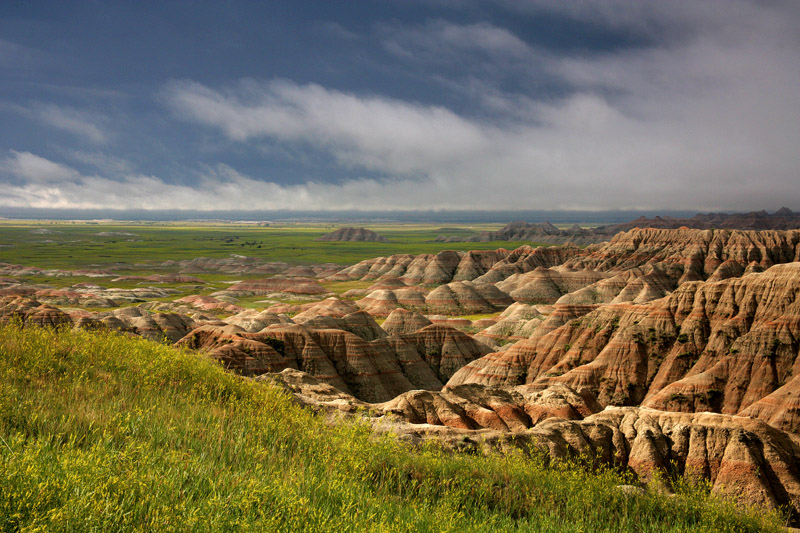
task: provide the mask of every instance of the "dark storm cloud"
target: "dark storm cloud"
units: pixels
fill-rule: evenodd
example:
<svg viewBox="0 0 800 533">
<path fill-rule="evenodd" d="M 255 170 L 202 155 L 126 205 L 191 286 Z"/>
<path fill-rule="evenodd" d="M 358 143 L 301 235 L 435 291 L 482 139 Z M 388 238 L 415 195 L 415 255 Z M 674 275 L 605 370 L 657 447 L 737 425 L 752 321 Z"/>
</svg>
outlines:
<svg viewBox="0 0 800 533">
<path fill-rule="evenodd" d="M 492 17 L 466 1 L 461 9 L 422 10 L 397 19 L 375 11 L 369 20 L 310 20 L 307 25 L 344 46 L 360 50 L 317 81 L 276 68 L 275 76 L 164 79 L 151 93 L 153 110 L 162 105 L 170 113 L 158 118 L 165 131 L 186 131 L 205 146 L 203 163 L 184 168 L 187 178 L 177 182 L 127 159 L 120 142 L 110 143 L 105 122 L 66 103 L 23 102 L 38 125 L 67 132 L 104 147 L 102 152 L 66 147 L 49 155 L 11 143 L 0 166 L 7 205 L 39 207 L 106 207 L 110 201 L 122 207 L 236 209 L 246 197 L 249 209 L 420 209 L 652 208 L 711 209 L 773 209 L 785 204 L 800 205 L 796 183 L 800 161 L 796 147 L 800 134 L 800 40 L 796 32 L 800 19 L 795 3 L 706 0 L 702 2 L 496 2 Z M 597 32 L 632 35 L 630 46 L 560 47 L 536 40 L 519 22 L 544 14 L 589 25 Z M 278 179 L 271 155 L 284 147 L 287 154 L 300 147 L 329 157 L 330 173 L 318 169 L 292 182 Z M 408 86 L 394 84 L 389 91 L 381 73 L 393 67 Z M 244 170 L 234 162 L 244 153 L 265 160 Z M 335 77 L 356 67 L 365 69 L 363 76 Z M 437 87 L 436 97 L 426 98 L 423 88 Z"/>
</svg>

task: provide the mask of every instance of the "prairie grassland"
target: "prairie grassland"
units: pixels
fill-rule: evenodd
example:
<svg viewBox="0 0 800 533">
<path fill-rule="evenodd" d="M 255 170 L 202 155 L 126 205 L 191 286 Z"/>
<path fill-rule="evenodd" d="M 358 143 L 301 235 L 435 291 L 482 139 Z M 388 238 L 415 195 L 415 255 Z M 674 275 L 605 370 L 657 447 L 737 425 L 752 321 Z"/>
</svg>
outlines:
<svg viewBox="0 0 800 533">
<path fill-rule="evenodd" d="M 180 225 L 166 223 L 132 224 L 99 224 L 56 222 L 39 223 L 3 221 L 0 225 L 0 261 L 47 268 L 77 268 L 117 266 L 122 273 L 135 273 L 166 260 L 181 260 L 202 257 L 220 258 L 240 254 L 268 261 L 282 261 L 293 264 L 332 263 L 347 265 L 369 258 L 400 253 L 435 253 L 445 250 L 475 250 L 519 247 L 523 242 L 446 243 L 433 242 L 443 229 L 435 225 L 387 225 L 380 230 L 391 242 L 322 242 L 314 240 L 331 230 L 319 225 L 269 227 L 245 226 L 230 224 L 210 225 L 206 224 Z M 452 229 L 447 234 L 473 234 L 472 230 Z M 49 233 L 34 233 L 43 230 Z"/>
<path fill-rule="evenodd" d="M 780 530 L 776 514 L 741 509 L 709 496 L 704 486 L 683 486 L 679 495 L 669 499 L 653 492 L 628 496 L 614 486 L 631 481 L 626 475 L 566 462 L 548 466 L 540 456 L 505 455 L 479 456 L 449 454 L 432 445 L 417 451 L 387 437 L 376 437 L 366 424 L 345 420 L 334 425 L 295 404 L 279 389 L 234 376 L 201 355 L 122 335 L 66 330 L 57 332 L 8 324 L 0 329 L 0 530 L 145 531 L 227 530 L 324 531 L 739 531 Z"/>
</svg>

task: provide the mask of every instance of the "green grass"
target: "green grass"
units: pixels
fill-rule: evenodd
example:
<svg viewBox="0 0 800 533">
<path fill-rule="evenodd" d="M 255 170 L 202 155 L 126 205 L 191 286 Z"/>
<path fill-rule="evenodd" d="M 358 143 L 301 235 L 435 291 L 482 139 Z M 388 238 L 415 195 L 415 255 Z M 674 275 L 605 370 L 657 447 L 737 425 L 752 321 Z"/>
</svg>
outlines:
<svg viewBox="0 0 800 533">
<path fill-rule="evenodd" d="M 344 531 L 688 531 L 735 531 L 778 530 L 776 515 L 738 510 L 728 503 L 708 497 L 701 487 L 688 487 L 685 494 L 669 499 L 653 494 L 626 496 L 613 487 L 630 480 L 610 470 L 591 471 L 569 463 L 548 467 L 543 460 L 515 454 L 486 456 L 452 455 L 432 446 L 417 452 L 386 437 L 375 437 L 365 425 L 346 421 L 334 424 L 297 406 L 280 390 L 231 375 L 201 355 L 115 334 L 25 329 L 13 324 L 0 327 L 0 531 L 169 531 L 173 530 Z"/>
<path fill-rule="evenodd" d="M 355 281 L 323 282 L 321 283 L 323 287 L 340 297 L 344 293 L 352 289 L 366 289 L 377 282 L 376 280 L 364 281 L 357 280 Z"/>
<path fill-rule="evenodd" d="M 314 239 L 330 231 L 330 227 L 322 226 L 259 227 L 222 224 L 215 226 L 206 224 L 180 225 L 166 223 L 132 224 L 40 223 L 5 221 L 0 224 L 0 249 L 2 261 L 44 268 L 100 268 L 124 264 L 117 272 L 128 274 L 140 272 L 143 265 L 149 266 L 168 260 L 180 260 L 201 257 L 221 258 L 236 254 L 259 258 L 265 261 L 282 261 L 295 264 L 334 263 L 348 265 L 365 259 L 401 253 L 437 253 L 444 250 L 488 250 L 503 247 L 511 249 L 519 247 L 524 242 L 441 243 L 431 242 L 442 232 L 436 225 L 402 225 L 370 226 L 389 238 L 389 243 L 369 242 L 319 242 Z M 128 232 L 137 236 L 97 236 L 102 232 Z M 56 232 L 51 234 L 35 234 L 30 231 L 43 228 Z"/>
</svg>

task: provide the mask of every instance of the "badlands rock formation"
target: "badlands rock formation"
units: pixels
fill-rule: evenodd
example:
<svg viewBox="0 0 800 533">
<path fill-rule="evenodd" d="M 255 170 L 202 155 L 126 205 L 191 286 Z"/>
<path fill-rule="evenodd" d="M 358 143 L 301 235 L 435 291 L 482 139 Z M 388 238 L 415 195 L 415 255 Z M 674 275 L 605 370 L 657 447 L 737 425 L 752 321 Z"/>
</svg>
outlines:
<svg viewBox="0 0 800 533">
<path fill-rule="evenodd" d="M 605 241 L 620 230 L 611 229 L 604 231 L 596 229 L 586 229 L 576 226 L 565 229 L 559 229 L 548 222 L 538 223 L 530 223 L 522 221 L 516 221 L 508 224 L 498 231 L 482 232 L 475 240 L 483 242 L 498 241 L 528 241 L 545 244 L 555 244 L 572 243 L 578 245 L 586 245 Z"/>
<path fill-rule="evenodd" d="M 492 284 L 485 283 L 479 284 L 468 281 L 456 281 L 438 287 L 428 292 L 418 287 L 407 287 L 400 289 L 381 289 L 373 291 L 357 302 L 360 308 L 376 316 L 387 316 L 396 309 L 402 308 L 430 313 L 456 315 L 463 314 L 492 313 L 503 309 L 513 303 L 513 299 Z"/>
<path fill-rule="evenodd" d="M 357 228 L 351 227 L 343 227 L 324 235 L 316 239 L 318 241 L 339 241 L 362 242 L 389 242 L 386 237 L 375 232 L 361 227 Z"/>
<path fill-rule="evenodd" d="M 422 314 L 398 308 L 392 311 L 387 317 L 382 326 L 385 331 L 391 335 L 405 334 L 412 333 L 433 323 Z"/>
<path fill-rule="evenodd" d="M 178 344 L 206 351 L 232 370 L 245 375 L 255 375 L 292 368 L 301 370 L 339 389 L 366 401 L 386 401 L 403 392 L 415 389 L 438 390 L 460 368 L 468 362 L 489 352 L 489 348 L 460 331 L 442 326 L 431 325 L 409 334 L 397 335 L 377 334 L 373 331 L 363 337 L 341 329 L 318 328 L 299 324 L 288 325 L 279 324 L 269 326 L 256 333 L 248 333 L 236 326 L 206 326 L 197 328 L 181 340 Z M 356 322 L 363 324 L 363 314 L 356 313 L 339 319 L 346 324 Z"/>
<path fill-rule="evenodd" d="M 499 316 L 495 323 L 480 332 L 479 336 L 495 339 L 522 340 L 527 338 L 533 335 L 535 329 L 540 326 L 545 318 L 541 311 L 550 311 L 541 306 L 535 306 L 516 302 L 505 309 Z"/>
<path fill-rule="evenodd" d="M 270 278 L 256 279 L 243 281 L 232 285 L 227 289 L 216 294 L 239 296 L 266 295 L 277 293 L 286 293 L 304 295 L 317 295 L 329 292 L 319 284 L 316 280 L 304 278 L 275 276 Z"/>
<path fill-rule="evenodd" d="M 676 284 L 686 281 L 703 280 L 716 274 L 720 279 L 743 272 L 766 268 L 774 264 L 796 261 L 800 255 L 800 230 L 784 231 L 692 230 L 634 229 L 617 235 L 609 242 L 582 249 L 572 246 L 558 246 L 543 248 L 524 246 L 510 252 L 503 249 L 485 252 L 442 252 L 438 254 L 398 255 L 367 260 L 346 268 L 327 278 L 334 281 L 399 279 L 407 285 L 424 284 L 444 284 L 453 281 L 475 281 L 481 283 L 496 283 L 516 274 L 523 274 L 541 268 L 563 267 L 565 272 L 587 270 L 602 273 L 637 271 L 646 274 L 654 270 L 661 272 Z"/>
<path fill-rule="evenodd" d="M 8 296 L 0 298 L 0 323 L 6 323 L 13 320 L 18 320 L 24 325 L 31 325 L 47 327 L 71 326 L 72 322 L 70 316 L 59 309 L 29 298 L 14 296 Z"/>
<path fill-rule="evenodd" d="M 140 307 L 128 307 L 92 315 L 92 319 L 111 329 L 126 331 L 156 341 L 166 341 L 172 343 L 176 342 L 197 326 L 196 322 L 190 317 L 176 313 L 153 312 Z"/>
<path fill-rule="evenodd" d="M 455 374 L 448 384 L 478 383 L 509 386 L 530 382 L 544 387 L 552 383 L 561 383 L 594 393 L 603 405 L 642 405 L 665 410 L 689 412 L 706 410 L 736 414 L 763 398 L 766 402 L 752 411 L 773 420 L 776 412 L 765 407 L 775 400 L 764 398 L 786 385 L 785 396 L 797 385 L 789 383 L 797 373 L 800 325 L 800 262 L 773 266 L 764 272 L 712 282 L 687 282 L 666 297 L 643 305 L 623 304 L 605 305 L 548 331 L 540 325 L 530 338 L 519 342 L 506 351 L 492 354 L 471 363 Z M 787 412 L 783 427 L 788 427 L 797 416 Z"/>
<path fill-rule="evenodd" d="M 293 320 L 284 314 L 279 314 L 266 310 L 247 309 L 225 319 L 224 322 L 231 325 L 236 326 L 247 332 L 254 333 L 260 331 L 270 325 L 277 324 L 294 324 Z"/>
<path fill-rule="evenodd" d="M 427 285 L 448 283 L 452 281 L 472 280 L 488 271 L 494 264 L 510 255 L 507 250 L 501 249 L 492 251 L 477 251 L 463 252 L 447 251 L 436 254 L 423 254 L 417 255 L 403 254 L 366 260 L 344 269 L 327 279 L 334 281 L 363 280 L 361 281 L 399 279 L 407 285 L 423 284 Z"/>
</svg>

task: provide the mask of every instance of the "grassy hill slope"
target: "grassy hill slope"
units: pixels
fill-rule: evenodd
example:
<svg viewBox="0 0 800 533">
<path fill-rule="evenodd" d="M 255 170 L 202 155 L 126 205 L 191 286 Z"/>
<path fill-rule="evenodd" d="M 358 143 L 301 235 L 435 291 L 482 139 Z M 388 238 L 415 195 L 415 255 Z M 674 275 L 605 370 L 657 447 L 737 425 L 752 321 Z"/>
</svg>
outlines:
<svg viewBox="0 0 800 533">
<path fill-rule="evenodd" d="M 652 493 L 628 496 L 614 486 L 628 481 L 612 471 L 593 471 L 567 464 L 547 468 L 541 459 L 516 456 L 455 456 L 432 447 L 418 452 L 387 438 L 374 437 L 365 425 L 349 422 L 333 425 L 296 405 L 280 390 L 231 375 L 200 355 L 121 335 L 32 329 L 6 324 L 0 331 L 0 530 L 200 530 L 429 531 L 509 530 L 560 531 L 778 530 L 778 518 L 771 514 L 742 511 L 706 495 L 701 487 L 686 487 L 684 495 L 668 498 Z"/>
</svg>

